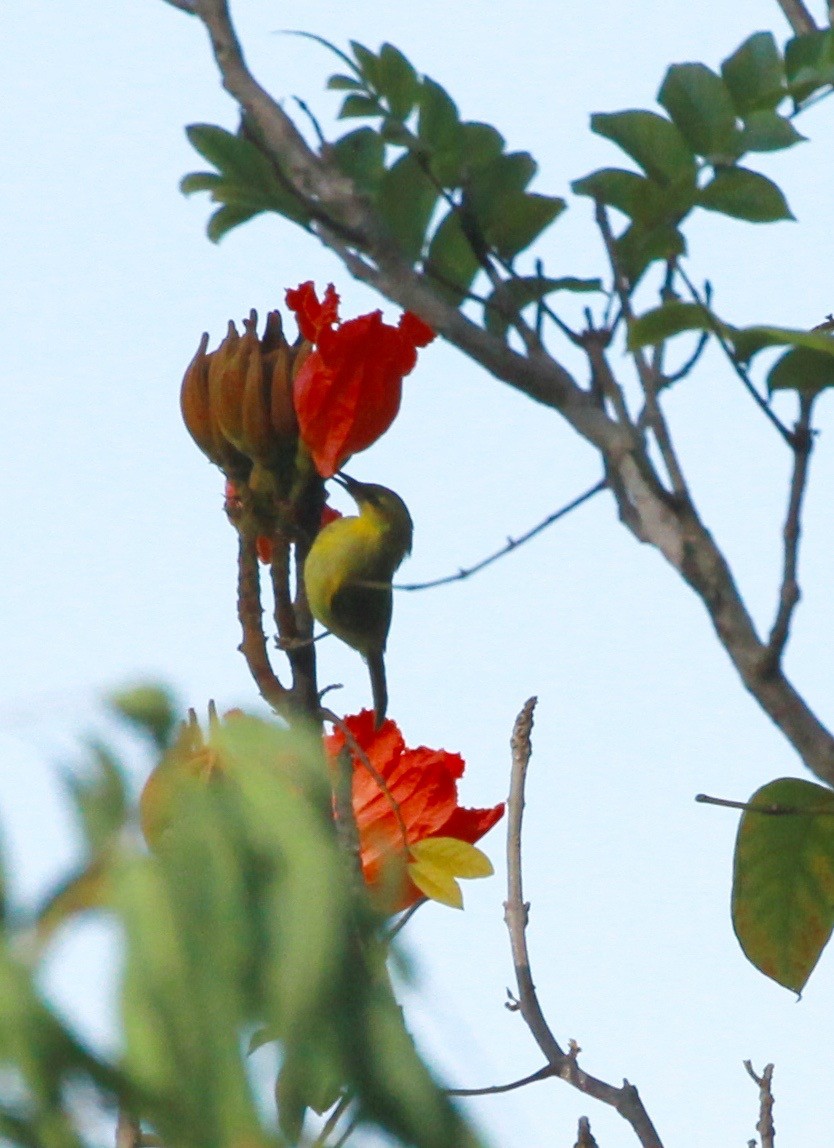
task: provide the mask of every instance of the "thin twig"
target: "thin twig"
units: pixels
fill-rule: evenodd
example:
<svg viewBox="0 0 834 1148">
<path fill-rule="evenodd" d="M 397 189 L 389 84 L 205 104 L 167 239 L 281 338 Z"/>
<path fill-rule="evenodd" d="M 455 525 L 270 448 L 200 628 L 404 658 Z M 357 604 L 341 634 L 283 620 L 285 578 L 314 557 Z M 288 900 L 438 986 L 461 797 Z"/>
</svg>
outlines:
<svg viewBox="0 0 834 1148">
<path fill-rule="evenodd" d="M 601 479 L 591 487 L 517 538 L 509 538 L 506 544 L 497 551 L 470 567 L 459 569 L 456 573 L 425 582 L 405 584 L 394 584 L 393 589 L 403 591 L 417 591 L 464 580 L 479 572 L 505 555 L 518 548 L 606 488 L 608 484 L 606 479 Z"/>
<path fill-rule="evenodd" d="M 715 797 L 705 794 L 696 794 L 695 802 L 700 803 L 758 813 L 769 816 L 834 816 L 834 808 L 822 806 L 806 807 L 791 806 L 779 803 L 765 804 L 745 802 Z"/>
<path fill-rule="evenodd" d="M 776 0 L 796 36 L 809 34 L 818 30 L 814 19 L 802 0 Z"/>
<path fill-rule="evenodd" d="M 777 611 L 766 648 L 764 673 L 773 673 L 779 665 L 789 636 L 792 617 L 801 595 L 798 579 L 798 556 L 801 531 L 802 504 L 808 480 L 810 456 L 813 448 L 814 438 L 811 422 L 815 394 L 802 393 L 799 398 L 800 412 L 793 434 L 794 461 L 789 494 L 788 507 L 783 532 L 783 570 Z"/>
<path fill-rule="evenodd" d="M 136 1118 L 120 1107 L 118 1114 L 115 1139 L 115 1148 L 138 1148 L 142 1137 L 141 1124 Z"/>
<path fill-rule="evenodd" d="M 507 1084 L 468 1089 L 463 1088 L 447 1089 L 447 1095 L 465 1097 L 500 1094 L 515 1090 L 536 1082 L 553 1077 L 557 1073 L 552 1065 L 548 1064 L 541 1069 L 525 1077 Z"/>
<path fill-rule="evenodd" d="M 529 905 L 523 901 L 521 835 L 526 774 L 531 754 L 531 735 L 536 698 L 527 701 L 516 719 L 511 740 L 512 760 L 510 791 L 507 806 L 507 842 L 508 898 L 505 904 L 505 921 L 508 928 L 519 996 L 516 1006 L 544 1055 L 553 1074 L 566 1081 L 582 1092 L 614 1107 L 632 1127 L 643 1148 L 662 1148 L 662 1143 L 640 1099 L 637 1089 L 626 1080 L 619 1089 L 592 1076 L 579 1067 L 577 1060 L 580 1048 L 572 1041 L 567 1052 L 563 1050 L 548 1026 L 539 1004 L 531 972 L 526 937 Z"/>
<path fill-rule="evenodd" d="M 793 439 L 791 430 L 784 425 L 752 382 L 747 371 L 739 361 L 725 336 L 716 321 L 710 309 L 679 263 L 677 270 L 690 293 L 692 300 L 702 308 L 709 324 L 709 329 L 716 339 L 735 373 L 755 403 L 789 446 L 793 447 Z"/>
<path fill-rule="evenodd" d="M 771 1063 L 767 1064 L 763 1070 L 761 1077 L 755 1073 L 750 1060 L 745 1060 L 743 1064 L 749 1075 L 759 1087 L 760 1109 L 756 1129 L 759 1133 L 761 1141 L 761 1148 L 774 1148 L 775 1140 L 775 1127 L 773 1119 L 773 1111 L 774 1099 L 772 1091 L 772 1079 L 775 1066 Z"/>
<path fill-rule="evenodd" d="M 677 496 L 689 502 L 688 488 L 657 397 L 659 378 L 646 361 L 641 347 L 631 352 L 644 394 L 647 414 L 646 421 L 652 431 L 665 467 L 672 489 Z M 634 319 L 630 296 L 630 287 L 620 267 L 615 241 L 605 205 L 600 201 L 596 201 L 595 220 L 602 236 L 614 280 L 614 284 L 625 320 L 629 326 Z"/>
</svg>

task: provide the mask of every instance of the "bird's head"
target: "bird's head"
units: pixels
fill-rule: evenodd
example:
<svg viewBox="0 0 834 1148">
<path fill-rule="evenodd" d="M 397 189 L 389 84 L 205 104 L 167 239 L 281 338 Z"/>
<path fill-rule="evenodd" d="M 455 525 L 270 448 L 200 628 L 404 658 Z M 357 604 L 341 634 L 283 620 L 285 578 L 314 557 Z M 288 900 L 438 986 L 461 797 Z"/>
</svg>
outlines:
<svg viewBox="0 0 834 1148">
<path fill-rule="evenodd" d="M 399 495 L 385 486 L 360 482 L 340 472 L 335 478 L 348 492 L 356 503 L 361 515 L 373 521 L 385 534 L 392 551 L 398 552 L 397 564 L 411 551 L 413 535 L 413 522 L 407 507 Z"/>
</svg>

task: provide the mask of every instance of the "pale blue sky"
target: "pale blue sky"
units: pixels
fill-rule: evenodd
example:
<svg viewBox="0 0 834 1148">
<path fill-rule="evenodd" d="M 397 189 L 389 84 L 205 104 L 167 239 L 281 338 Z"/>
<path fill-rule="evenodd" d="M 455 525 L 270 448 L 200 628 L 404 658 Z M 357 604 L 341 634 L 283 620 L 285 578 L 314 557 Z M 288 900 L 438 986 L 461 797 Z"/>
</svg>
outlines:
<svg viewBox="0 0 834 1148">
<path fill-rule="evenodd" d="M 178 178 L 201 165 L 182 134 L 187 122 L 237 123 L 198 24 L 157 0 L 30 0 L 6 5 L 0 107 L 3 308 L 0 440 L 6 469 L 6 522 L 0 556 L 5 687 L 0 710 L 0 816 L 22 894 L 43 890 L 75 848 L 56 779 L 105 689 L 144 675 L 167 679 L 189 706 L 252 704 L 255 695 L 236 647 L 233 534 L 222 514 L 222 480 L 193 447 L 178 421 L 178 383 L 204 329 L 219 341 L 228 319 L 282 305 L 284 288 L 309 278 L 338 285 L 347 315 L 376 305 L 313 241 L 276 218 L 256 220 L 214 247 L 205 239 L 206 198 L 179 196 Z M 699 790 L 742 799 L 768 779 L 803 770 L 737 682 L 698 602 L 657 557 L 625 534 L 608 500 L 601 498 L 469 583 L 398 598 L 388 660 L 393 712 L 409 741 L 461 751 L 468 762 L 462 800 L 487 806 L 506 795 L 511 722 L 528 695 L 539 694 L 524 848 L 533 968 L 544 1009 L 560 1040 L 577 1039 L 589 1072 L 635 1083 L 668 1145 L 744 1144 L 755 1132 L 757 1095 L 740 1062 L 776 1060 L 777 1129 L 783 1145 L 832 1143 L 830 1020 L 834 1003 L 834 968 L 826 953 L 800 1004 L 748 965 L 731 934 L 728 904 L 735 815 L 694 805 Z M 305 3 L 239 0 L 232 5 L 253 71 L 279 97 L 303 96 L 329 130 L 337 96 L 322 91 L 331 62 L 319 46 L 277 32 L 299 27 L 336 41 L 393 42 L 452 92 L 466 118 L 487 120 L 540 161 L 539 190 L 566 195 L 570 180 L 619 159 L 613 148 L 587 132 L 588 113 L 651 105 L 667 63 L 693 59 L 716 65 L 750 32 L 768 27 L 788 38 L 775 4 L 762 0 L 575 5 L 527 2 Z M 530 404 L 436 343 L 407 382 L 401 417 L 387 437 L 351 465 L 356 476 L 394 486 L 409 502 L 417 527 L 407 580 L 433 577 L 477 560 L 597 479 L 597 461 L 549 412 Z M 409 927 L 408 940 L 422 977 L 412 1022 L 453 1085 L 488 1085 L 526 1075 L 543 1062 L 521 1020 L 502 1006 L 513 977 L 503 921 L 503 837 L 500 828 L 484 841 L 500 875 L 467 887 L 465 913 L 428 906 Z M 782 183 L 799 223 L 763 227 L 700 219 L 690 232 L 694 272 L 714 279 L 717 307 L 730 320 L 812 326 L 834 308 L 831 206 L 834 105 L 826 101 L 800 121 L 811 142 L 759 166 Z M 788 457 L 717 355 L 669 403 L 699 507 L 732 561 L 759 624 L 768 625 L 775 601 Z M 834 617 L 831 606 L 831 399 L 823 399 L 808 507 L 800 605 L 787 667 L 824 719 L 831 710 Z M 601 1148 L 633 1144 L 627 1124 L 556 1081 L 471 1106 L 495 1145 L 572 1145 L 578 1114 L 587 1113 Z M 100 993 L 107 958 L 92 932 L 67 940 L 53 962 L 52 989 L 78 1022 L 106 1030 Z M 552 274 L 598 275 L 602 261 L 587 202 L 578 199 L 538 249 Z M 366 702 L 367 682 L 359 658 L 328 640 L 321 653 L 322 681 L 344 681 L 340 703 L 348 713 Z"/>
</svg>

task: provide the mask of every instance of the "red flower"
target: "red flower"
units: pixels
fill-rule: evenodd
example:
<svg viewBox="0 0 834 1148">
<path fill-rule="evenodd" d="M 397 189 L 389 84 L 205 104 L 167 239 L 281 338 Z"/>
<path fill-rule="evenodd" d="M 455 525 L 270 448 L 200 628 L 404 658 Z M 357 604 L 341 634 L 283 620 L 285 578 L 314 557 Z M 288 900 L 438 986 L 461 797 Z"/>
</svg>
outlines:
<svg viewBox="0 0 834 1148">
<path fill-rule="evenodd" d="M 352 738 L 346 739 L 353 758 L 353 807 L 359 833 L 363 871 L 367 885 L 389 891 L 393 874 L 396 884 L 391 911 L 403 910 L 425 895 L 459 907 L 462 903 L 456 877 L 488 875 L 492 870 L 487 858 L 473 846 L 504 814 L 503 802 L 489 809 L 465 809 L 458 804 L 456 783 L 464 771 L 464 761 L 459 755 L 423 747 L 408 749 L 396 724 L 389 719 L 376 731 L 372 710 L 344 719 Z M 326 740 L 327 753 L 334 758 L 346 743 L 345 733 L 337 729 Z"/>
<path fill-rule="evenodd" d="M 380 310 L 341 323 L 338 318 L 339 298 L 331 283 L 320 303 L 311 280 L 286 293 L 287 304 L 295 313 L 301 334 L 316 345 L 294 379 L 294 399 L 300 434 L 322 477 L 332 477 L 351 455 L 369 447 L 389 428 L 400 407 L 403 377 L 412 371 L 417 361 L 417 348 L 425 346 L 435 338 L 433 331 L 418 316 L 406 311 L 395 328 L 383 322 Z"/>
</svg>

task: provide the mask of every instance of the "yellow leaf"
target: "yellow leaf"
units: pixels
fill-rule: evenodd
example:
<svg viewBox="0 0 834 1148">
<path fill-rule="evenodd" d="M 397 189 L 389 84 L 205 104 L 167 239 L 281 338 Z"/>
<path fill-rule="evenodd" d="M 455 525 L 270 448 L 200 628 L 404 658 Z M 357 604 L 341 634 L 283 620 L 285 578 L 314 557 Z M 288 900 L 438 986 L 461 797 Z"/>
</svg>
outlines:
<svg viewBox="0 0 834 1148">
<path fill-rule="evenodd" d="M 462 894 L 455 878 L 473 878 L 489 876 L 493 873 L 492 864 L 482 851 L 469 843 L 453 838 L 436 837 L 427 839 L 410 846 L 408 870 L 410 878 L 425 896 L 456 908 L 463 908 Z"/>
</svg>

